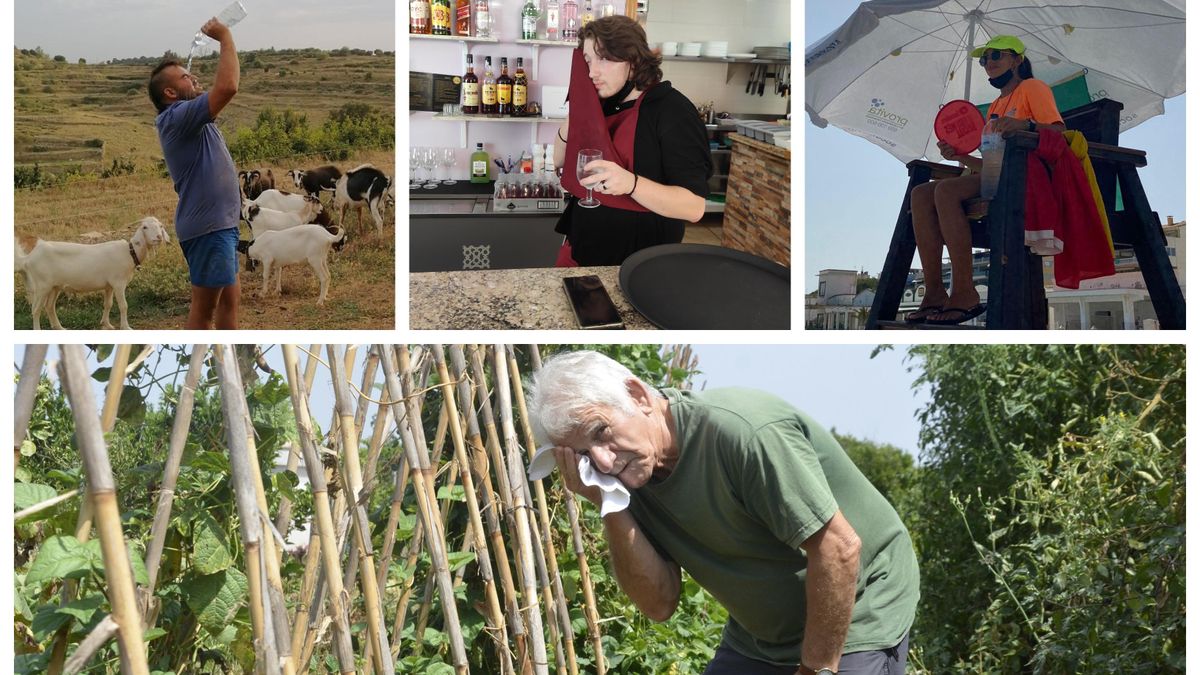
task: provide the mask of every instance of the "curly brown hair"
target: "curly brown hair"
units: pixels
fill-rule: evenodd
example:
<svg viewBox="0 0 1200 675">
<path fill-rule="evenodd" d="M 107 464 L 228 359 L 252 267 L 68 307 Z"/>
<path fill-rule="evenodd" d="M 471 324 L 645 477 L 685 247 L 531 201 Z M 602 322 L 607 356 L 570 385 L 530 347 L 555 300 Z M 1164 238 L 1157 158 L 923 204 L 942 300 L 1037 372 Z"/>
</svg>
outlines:
<svg viewBox="0 0 1200 675">
<path fill-rule="evenodd" d="M 650 51 L 645 31 L 634 19 L 620 15 L 614 15 L 591 21 L 580 30 L 578 46 L 582 49 L 586 38 L 594 39 L 596 55 L 614 61 L 630 63 L 630 78 L 637 89 L 644 90 L 662 81 L 661 56 Z"/>
</svg>

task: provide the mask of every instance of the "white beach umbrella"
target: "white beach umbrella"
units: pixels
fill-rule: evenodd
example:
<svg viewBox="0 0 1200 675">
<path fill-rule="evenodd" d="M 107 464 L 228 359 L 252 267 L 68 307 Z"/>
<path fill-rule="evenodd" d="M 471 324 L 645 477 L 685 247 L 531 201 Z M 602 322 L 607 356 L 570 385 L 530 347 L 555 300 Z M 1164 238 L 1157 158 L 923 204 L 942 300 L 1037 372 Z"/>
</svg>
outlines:
<svg viewBox="0 0 1200 675">
<path fill-rule="evenodd" d="M 904 162 L 926 156 L 941 160 L 932 131 L 934 118 L 943 103 L 963 97 L 977 104 L 990 103 L 998 94 L 970 52 L 996 35 L 1014 35 L 1024 42 L 1035 76 L 1053 86 L 1086 87 L 1086 101 L 1107 98 L 1123 103 L 1120 126 L 1122 132 L 1163 112 L 1163 100 L 1185 92 L 1185 0 L 1078 0 L 1069 3 L 1034 0 L 874 0 L 862 3 L 841 27 L 806 48 L 805 110 L 818 128 L 831 124 L 873 142 Z"/>
</svg>

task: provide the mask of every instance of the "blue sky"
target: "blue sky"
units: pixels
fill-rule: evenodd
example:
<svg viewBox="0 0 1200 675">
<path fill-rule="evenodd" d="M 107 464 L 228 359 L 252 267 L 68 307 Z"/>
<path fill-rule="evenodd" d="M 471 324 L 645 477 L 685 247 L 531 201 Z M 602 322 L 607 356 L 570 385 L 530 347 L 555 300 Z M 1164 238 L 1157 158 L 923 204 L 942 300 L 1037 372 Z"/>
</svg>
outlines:
<svg viewBox="0 0 1200 675">
<path fill-rule="evenodd" d="M 832 126 L 819 130 L 803 112 L 805 131 L 806 192 L 805 219 L 805 291 L 816 289 L 818 271 L 829 268 L 865 270 L 875 275 L 881 271 L 908 179 L 904 165 L 881 148 Z M 1169 214 L 1177 221 L 1185 220 L 1184 169 L 1185 94 L 1166 101 L 1164 113 L 1121 135 L 1122 146 L 1146 150 L 1149 164 L 1139 172 L 1151 206 L 1164 221 Z M 816 1 L 805 2 L 805 46 L 839 27 L 857 7 L 857 3 Z"/>
<path fill-rule="evenodd" d="M 926 390 L 914 391 L 910 386 L 918 373 L 909 371 L 904 360 L 905 348 L 901 346 L 882 352 L 874 359 L 869 357 L 875 345 L 693 345 L 701 372 L 694 380 L 694 389 L 739 386 L 757 388 L 774 393 L 810 415 L 825 427 L 860 438 L 893 445 L 916 455 L 919 426 L 914 414 L 930 400 Z"/>
</svg>

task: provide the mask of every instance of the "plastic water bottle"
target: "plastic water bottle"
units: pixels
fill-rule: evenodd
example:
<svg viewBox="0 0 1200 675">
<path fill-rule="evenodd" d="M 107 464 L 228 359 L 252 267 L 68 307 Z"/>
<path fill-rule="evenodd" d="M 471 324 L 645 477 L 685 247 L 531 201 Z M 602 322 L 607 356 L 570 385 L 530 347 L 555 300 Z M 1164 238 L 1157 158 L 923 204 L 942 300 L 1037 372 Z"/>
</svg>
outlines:
<svg viewBox="0 0 1200 675">
<path fill-rule="evenodd" d="M 1002 168 L 1005 146 L 1005 141 L 1001 133 L 995 130 L 995 123 L 999 116 L 993 113 L 984 129 L 981 139 L 982 166 L 981 177 L 981 197 L 985 199 L 992 199 L 997 192 Z"/>
<path fill-rule="evenodd" d="M 247 11 L 240 0 L 236 0 L 217 15 L 218 21 L 227 27 L 231 27 L 247 16 Z M 199 48 L 208 46 L 214 42 L 213 40 L 198 30 L 193 40 L 189 54 L 186 68 L 190 73 L 190 68 L 193 56 Z"/>
</svg>

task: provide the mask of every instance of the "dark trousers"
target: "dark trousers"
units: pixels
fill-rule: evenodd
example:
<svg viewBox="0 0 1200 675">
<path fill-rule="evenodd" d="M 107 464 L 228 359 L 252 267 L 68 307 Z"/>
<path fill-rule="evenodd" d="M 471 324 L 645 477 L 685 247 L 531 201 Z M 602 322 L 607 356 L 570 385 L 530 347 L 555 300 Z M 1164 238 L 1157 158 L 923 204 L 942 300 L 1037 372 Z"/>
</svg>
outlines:
<svg viewBox="0 0 1200 675">
<path fill-rule="evenodd" d="M 839 662 L 838 675 L 902 675 L 905 671 L 908 646 L 908 634 L 898 644 L 890 649 L 849 653 L 842 656 Z M 721 644 L 703 675 L 793 675 L 796 671 L 796 666 L 780 666 L 749 658 Z"/>
</svg>

